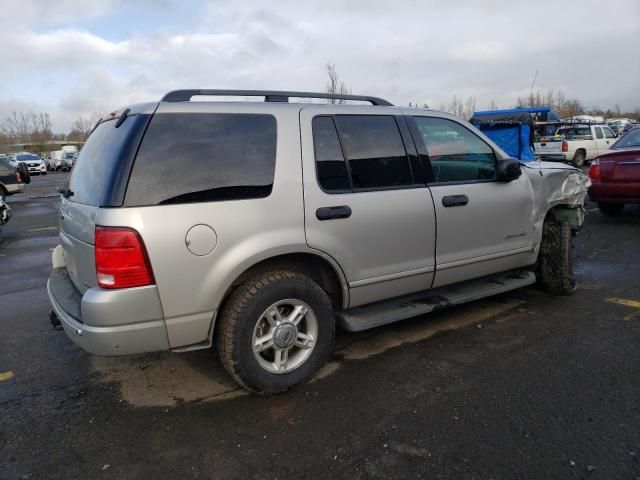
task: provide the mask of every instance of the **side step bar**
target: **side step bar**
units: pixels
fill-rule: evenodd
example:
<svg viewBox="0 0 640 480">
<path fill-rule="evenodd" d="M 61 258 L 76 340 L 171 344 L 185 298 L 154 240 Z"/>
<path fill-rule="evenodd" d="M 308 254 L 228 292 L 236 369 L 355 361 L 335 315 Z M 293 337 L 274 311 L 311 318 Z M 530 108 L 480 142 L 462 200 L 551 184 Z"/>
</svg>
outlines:
<svg viewBox="0 0 640 480">
<path fill-rule="evenodd" d="M 517 270 L 472 280 L 456 284 L 419 292 L 363 306 L 336 312 L 336 318 L 339 325 L 348 331 L 361 331 L 421 315 L 452 306 L 458 305 L 505 292 L 526 286 L 536 282 L 535 274 L 527 270 Z"/>
</svg>

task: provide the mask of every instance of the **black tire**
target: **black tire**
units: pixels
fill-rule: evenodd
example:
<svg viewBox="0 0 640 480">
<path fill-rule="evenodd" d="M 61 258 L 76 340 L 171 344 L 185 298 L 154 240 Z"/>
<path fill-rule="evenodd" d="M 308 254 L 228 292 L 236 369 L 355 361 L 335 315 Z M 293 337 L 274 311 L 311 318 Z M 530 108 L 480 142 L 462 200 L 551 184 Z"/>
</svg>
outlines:
<svg viewBox="0 0 640 480">
<path fill-rule="evenodd" d="M 332 351 L 335 331 L 335 322 L 333 308 L 328 296 L 321 287 L 307 277 L 288 271 L 274 271 L 260 274 L 246 281 L 236 289 L 224 304 L 217 325 L 217 342 L 220 358 L 226 370 L 241 386 L 255 393 L 262 394 L 271 394 L 281 392 L 306 380 L 324 364 Z M 317 325 L 317 335 L 313 348 L 304 362 L 292 371 L 285 373 L 272 373 L 262 367 L 254 355 L 252 344 L 254 331 L 261 316 L 271 305 L 285 299 L 293 299 L 300 300 L 310 307 L 315 317 Z"/>
<path fill-rule="evenodd" d="M 544 290 L 553 295 L 572 295 L 576 290 L 576 282 L 573 273 L 573 260 L 572 231 L 568 222 L 559 222 L 549 217 L 544 221 L 542 238 L 538 260 L 538 279 Z"/>
<path fill-rule="evenodd" d="M 2 185 L 0 185 L 0 200 L 4 202 L 5 201 L 7 196 L 8 196 L 8 192 L 6 191 Z"/>
<path fill-rule="evenodd" d="M 584 151 L 580 150 L 575 153 L 572 163 L 577 167 L 582 167 L 584 164 L 586 159 L 586 155 Z"/>
<path fill-rule="evenodd" d="M 600 211 L 603 215 L 610 216 L 616 216 L 621 214 L 624 208 L 625 204 L 621 203 L 609 203 L 599 202 L 598 207 Z"/>
<path fill-rule="evenodd" d="M 47 174 L 46 170 L 45 172 L 42 172 L 42 175 L 47 175 Z"/>
</svg>

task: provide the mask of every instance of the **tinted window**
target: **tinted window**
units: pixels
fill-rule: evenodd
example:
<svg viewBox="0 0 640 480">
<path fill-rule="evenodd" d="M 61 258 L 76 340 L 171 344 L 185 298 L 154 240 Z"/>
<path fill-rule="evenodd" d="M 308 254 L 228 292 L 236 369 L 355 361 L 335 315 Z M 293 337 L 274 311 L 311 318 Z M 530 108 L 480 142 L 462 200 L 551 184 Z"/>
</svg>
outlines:
<svg viewBox="0 0 640 480">
<path fill-rule="evenodd" d="M 127 190 L 125 205 L 154 205 L 164 203 L 186 203 L 267 197 L 271 192 L 275 170 L 276 148 L 276 120 L 272 115 L 244 114 L 173 113 L 154 115 L 147 130 L 136 158 Z"/>
<path fill-rule="evenodd" d="M 495 179 L 495 156 L 493 150 L 483 141 L 468 129 L 454 121 L 432 117 L 414 117 L 419 131 L 426 146 L 433 171 L 435 182 L 462 182 Z"/>
<path fill-rule="evenodd" d="M 568 138 L 591 136 L 591 131 L 589 127 L 572 127 L 570 128 L 564 128 L 558 130 L 557 134 L 562 135 Z"/>
<path fill-rule="evenodd" d="M 604 133 L 606 138 L 616 138 L 615 135 L 611 129 L 607 127 L 603 127 Z"/>
<path fill-rule="evenodd" d="M 596 137 L 599 139 L 603 139 L 604 137 L 604 133 L 603 135 L 602 128 L 600 127 L 595 127 Z"/>
<path fill-rule="evenodd" d="M 365 189 L 395 187 L 413 184 L 409 162 L 395 118 L 391 116 L 353 115 L 339 115 L 334 117 L 342 142 L 345 154 L 347 158 L 354 189 Z"/>
<path fill-rule="evenodd" d="M 640 128 L 634 128 L 627 133 L 616 142 L 612 148 L 621 148 L 640 147 Z"/>
<path fill-rule="evenodd" d="M 111 120 L 101 123 L 91 135 L 82 149 L 72 172 L 69 182 L 69 188 L 73 193 L 69 200 L 75 202 L 95 206 L 100 206 L 104 191 L 108 188 L 113 176 L 116 172 L 116 166 L 123 150 L 136 136 L 146 122 L 146 117 L 141 115 L 133 115 L 128 117 L 119 127 L 115 128 L 117 120 Z"/>
<path fill-rule="evenodd" d="M 312 125 L 315 157 L 318 179 L 320 185 L 323 189 L 331 191 L 350 190 L 350 186 L 346 167 L 339 140 L 332 117 L 320 116 L 314 118 Z"/>
<path fill-rule="evenodd" d="M 32 154 L 19 154 L 15 157 L 20 161 L 30 161 L 37 160 L 41 159 L 36 155 Z"/>
</svg>

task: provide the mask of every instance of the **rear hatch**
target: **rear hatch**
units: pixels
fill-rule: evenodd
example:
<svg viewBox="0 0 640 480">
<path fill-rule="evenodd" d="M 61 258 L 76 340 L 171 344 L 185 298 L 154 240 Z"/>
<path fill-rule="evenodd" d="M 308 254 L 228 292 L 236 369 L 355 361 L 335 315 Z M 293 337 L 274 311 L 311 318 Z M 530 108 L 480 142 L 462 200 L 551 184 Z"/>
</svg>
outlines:
<svg viewBox="0 0 640 480">
<path fill-rule="evenodd" d="M 602 181 L 609 182 L 621 182 L 625 183 L 640 182 L 640 149 L 634 150 L 625 150 L 607 154 L 600 157 L 600 168 Z"/>
<path fill-rule="evenodd" d="M 88 289 L 97 285 L 94 249 L 95 221 L 99 208 L 118 207 L 122 205 L 127 180 L 136 151 L 149 119 L 157 104 L 142 104 L 113 114 L 94 129 L 79 155 L 69 180 L 62 190 L 59 220 L 60 239 L 65 263 L 71 279 L 78 290 L 83 293 Z"/>
</svg>

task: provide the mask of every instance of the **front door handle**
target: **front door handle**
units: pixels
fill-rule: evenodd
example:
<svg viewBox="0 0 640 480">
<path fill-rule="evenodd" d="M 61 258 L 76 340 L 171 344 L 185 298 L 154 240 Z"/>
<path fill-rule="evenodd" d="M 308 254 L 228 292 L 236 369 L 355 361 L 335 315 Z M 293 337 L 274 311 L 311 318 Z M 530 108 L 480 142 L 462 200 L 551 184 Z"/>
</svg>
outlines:
<svg viewBox="0 0 640 480">
<path fill-rule="evenodd" d="M 442 198 L 442 203 L 444 207 L 463 206 L 468 204 L 469 200 L 466 195 L 449 195 L 451 196 L 446 196 Z"/>
<path fill-rule="evenodd" d="M 326 220 L 347 218 L 351 216 L 352 212 L 351 208 L 346 205 L 341 206 L 321 207 L 316 210 L 316 217 L 322 221 Z"/>
</svg>

